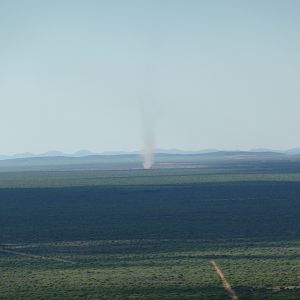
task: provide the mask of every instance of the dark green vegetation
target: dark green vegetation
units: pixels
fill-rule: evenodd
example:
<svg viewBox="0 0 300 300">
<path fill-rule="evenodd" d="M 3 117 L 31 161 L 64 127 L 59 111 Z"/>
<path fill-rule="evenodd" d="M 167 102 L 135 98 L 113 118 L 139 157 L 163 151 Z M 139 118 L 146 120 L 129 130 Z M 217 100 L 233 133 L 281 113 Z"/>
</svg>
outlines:
<svg viewBox="0 0 300 300">
<path fill-rule="evenodd" d="M 227 296 L 209 262 L 209 258 L 215 258 L 221 268 L 234 287 L 241 299 L 299 299 L 299 290 L 279 290 L 280 287 L 292 287 L 299 284 L 299 272 L 300 264 L 299 260 L 300 246 L 299 242 L 205 242 L 198 240 L 183 241 L 173 240 L 146 240 L 142 241 L 126 240 L 119 241 L 113 240 L 105 241 L 92 241 L 30 244 L 9 247 L 18 251 L 41 256 L 49 258 L 43 259 L 4 254 L 0 256 L 2 280 L 0 282 L 1 294 L 4 299 L 227 299 Z M 54 258 L 65 258 L 65 262 L 51 260 Z"/>
<path fill-rule="evenodd" d="M 215 259 L 240 299 L 300 299 L 300 167 L 297 159 L 270 159 L 264 156 L 262 160 L 242 158 L 199 161 L 187 157 L 178 163 L 167 156 L 168 162 L 162 160 L 160 168 L 147 171 L 135 169 L 131 170 L 70 170 L 50 171 L 48 167 L 39 171 L 13 172 L 0 172 L 0 299 L 213 299 L 229 299 L 209 261 Z M 186 165 L 188 158 L 192 165 Z"/>
<path fill-rule="evenodd" d="M 198 185 L 165 186 L 118 188 L 89 187 L 83 188 L 5 189 L 0 189 L 0 225 L 1 229 L 0 242 L 15 243 L 85 240 L 130 239 L 202 239 L 206 240 L 227 239 L 266 239 L 270 240 L 287 239 L 298 239 L 300 230 L 300 203 L 299 199 L 300 191 L 300 183 L 294 182 L 236 182 L 232 183 L 210 183 Z"/>
</svg>

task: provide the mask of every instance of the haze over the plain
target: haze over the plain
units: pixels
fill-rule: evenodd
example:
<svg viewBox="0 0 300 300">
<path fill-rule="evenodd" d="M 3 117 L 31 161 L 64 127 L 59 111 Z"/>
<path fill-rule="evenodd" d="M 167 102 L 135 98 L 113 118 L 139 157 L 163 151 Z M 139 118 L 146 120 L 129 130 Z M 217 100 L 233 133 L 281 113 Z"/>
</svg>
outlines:
<svg viewBox="0 0 300 300">
<path fill-rule="evenodd" d="M 129 151 L 142 148 L 143 138 L 141 103 L 145 98 L 153 113 L 156 147 L 162 148 L 201 149 L 209 148 L 230 149 L 247 149 L 264 147 L 278 149 L 298 147 L 300 73 L 300 2 L 295 0 L 279 1 L 175 1 L 171 0 L 161 1 L 34 1 L 0 1 L 0 93 L 1 115 L 0 119 L 1 153 L 9 154 L 28 151 L 40 153 L 53 149 L 69 152 L 87 148 L 92 151 L 121 150 Z"/>
</svg>

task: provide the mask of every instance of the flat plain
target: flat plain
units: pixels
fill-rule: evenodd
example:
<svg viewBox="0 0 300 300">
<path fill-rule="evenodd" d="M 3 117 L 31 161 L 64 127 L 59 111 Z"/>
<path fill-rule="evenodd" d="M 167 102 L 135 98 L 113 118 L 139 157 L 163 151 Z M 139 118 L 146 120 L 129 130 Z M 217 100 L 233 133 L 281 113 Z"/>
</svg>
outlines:
<svg viewBox="0 0 300 300">
<path fill-rule="evenodd" d="M 240 299 L 300 299 L 300 160 L 296 158 L 229 159 L 225 157 L 204 160 L 198 157 L 177 158 L 165 157 L 151 170 L 136 169 L 136 162 L 123 168 L 90 168 L 81 162 L 80 167 L 60 166 L 53 169 L 44 166 L 37 168 L 4 168 L 0 175 L 0 299 L 230 299 L 210 261 L 216 262 Z"/>
</svg>

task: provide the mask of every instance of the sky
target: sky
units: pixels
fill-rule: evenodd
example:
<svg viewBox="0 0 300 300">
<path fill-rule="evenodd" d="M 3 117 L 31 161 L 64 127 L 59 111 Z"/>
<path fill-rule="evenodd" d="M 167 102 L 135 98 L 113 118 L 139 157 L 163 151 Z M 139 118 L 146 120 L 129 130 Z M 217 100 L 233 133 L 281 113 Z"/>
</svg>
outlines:
<svg viewBox="0 0 300 300">
<path fill-rule="evenodd" d="M 53 150 L 72 152 L 83 149 L 94 151 L 142 150 L 149 125 L 153 134 L 156 148 L 175 148 L 189 150 L 216 148 L 226 150 L 261 148 L 286 149 L 300 146 L 299 132 L 300 124 L 300 1 L 294 0 L 194 0 L 47 0 L 0 0 L 0 154 L 10 154 L 27 151 L 37 153 Z"/>
</svg>

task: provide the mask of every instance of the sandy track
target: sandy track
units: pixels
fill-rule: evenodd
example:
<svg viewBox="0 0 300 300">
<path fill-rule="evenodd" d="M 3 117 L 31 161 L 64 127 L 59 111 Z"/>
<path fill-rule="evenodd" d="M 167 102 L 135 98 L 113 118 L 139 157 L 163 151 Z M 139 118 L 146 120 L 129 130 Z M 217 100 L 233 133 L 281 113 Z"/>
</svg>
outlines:
<svg viewBox="0 0 300 300">
<path fill-rule="evenodd" d="M 45 256 L 30 254 L 13 250 L 5 248 L 0 248 L 0 252 L 5 253 L 27 257 L 37 259 L 50 260 L 58 262 L 62 262 L 66 263 L 75 264 L 73 261 L 56 257 Z"/>
<path fill-rule="evenodd" d="M 229 296 L 230 296 L 232 300 L 238 300 L 238 297 L 236 293 L 233 289 L 229 283 L 226 279 L 223 273 L 214 260 L 211 260 L 210 262 L 219 276 L 222 282 L 224 288 L 227 292 Z"/>
</svg>

